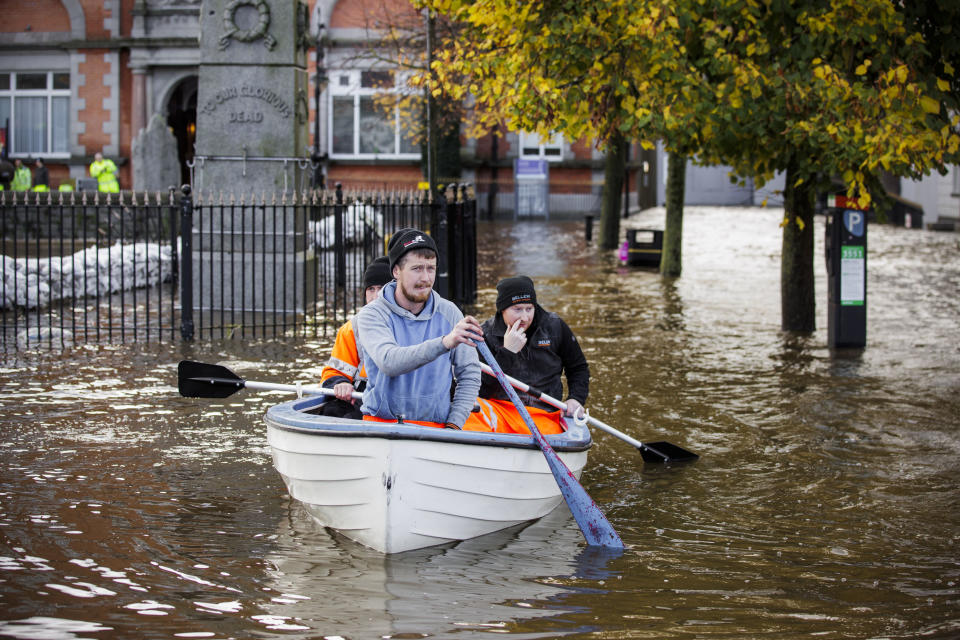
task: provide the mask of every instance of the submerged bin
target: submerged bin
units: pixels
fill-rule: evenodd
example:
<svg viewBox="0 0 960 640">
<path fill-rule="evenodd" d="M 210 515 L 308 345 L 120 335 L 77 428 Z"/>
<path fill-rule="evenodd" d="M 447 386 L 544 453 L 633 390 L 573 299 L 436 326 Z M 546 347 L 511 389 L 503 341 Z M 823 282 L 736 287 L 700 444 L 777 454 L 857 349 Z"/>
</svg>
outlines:
<svg viewBox="0 0 960 640">
<path fill-rule="evenodd" d="M 663 231 L 650 229 L 627 229 L 626 234 L 626 256 L 625 263 L 630 266 L 659 267 L 661 258 L 663 241 Z"/>
</svg>

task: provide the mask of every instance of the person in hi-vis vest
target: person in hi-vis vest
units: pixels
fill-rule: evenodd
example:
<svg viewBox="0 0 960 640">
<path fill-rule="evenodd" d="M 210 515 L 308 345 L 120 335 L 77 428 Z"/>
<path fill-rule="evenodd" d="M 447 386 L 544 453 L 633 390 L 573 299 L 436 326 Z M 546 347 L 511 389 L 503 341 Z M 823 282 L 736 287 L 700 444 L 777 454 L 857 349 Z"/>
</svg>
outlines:
<svg viewBox="0 0 960 640">
<path fill-rule="evenodd" d="M 30 190 L 32 183 L 32 176 L 29 168 L 23 164 L 22 160 L 17 157 L 14 161 L 15 171 L 11 185 L 13 191 L 26 191 Z"/>
<path fill-rule="evenodd" d="M 323 408 L 323 415 L 361 419 L 363 414 L 359 411 L 359 402 L 355 403 L 350 395 L 355 391 L 362 392 L 366 385 L 366 374 L 361 361 L 351 318 L 338 329 L 331 355 L 321 373 L 321 387 L 334 389 L 336 397 L 327 401 Z M 363 277 L 364 304 L 368 304 L 377 298 L 381 288 L 392 280 L 387 256 L 375 258 L 365 269 Z"/>
<path fill-rule="evenodd" d="M 49 191 L 49 171 L 41 158 L 37 158 L 35 163 L 36 169 L 33 191 L 38 192 L 45 192 Z"/>
<path fill-rule="evenodd" d="M 115 164 L 112 160 L 103 158 L 102 153 L 96 152 L 94 161 L 89 167 L 90 175 L 98 180 L 98 188 L 99 192 L 114 193 L 119 193 L 119 184 L 116 176 L 117 168 Z"/>
</svg>

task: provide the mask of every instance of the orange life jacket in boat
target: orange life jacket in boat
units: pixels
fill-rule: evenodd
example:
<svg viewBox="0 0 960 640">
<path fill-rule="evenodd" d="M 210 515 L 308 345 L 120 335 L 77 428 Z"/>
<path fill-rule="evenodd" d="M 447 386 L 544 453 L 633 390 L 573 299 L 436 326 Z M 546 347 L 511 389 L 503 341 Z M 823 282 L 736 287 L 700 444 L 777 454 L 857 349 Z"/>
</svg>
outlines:
<svg viewBox="0 0 960 640">
<path fill-rule="evenodd" d="M 510 400 L 478 398 L 477 402 L 480 407 L 480 412 L 483 416 L 483 420 L 488 426 L 487 430 L 500 433 L 512 433 L 529 435 L 530 431 L 516 408 Z M 526 407 L 534 423 L 541 434 L 562 434 L 564 430 L 561 424 L 561 414 L 560 410 L 548 411 L 534 407 Z M 475 411 L 470 417 L 479 415 Z"/>
<path fill-rule="evenodd" d="M 519 413 L 511 402 L 492 399 L 477 398 L 481 410 L 470 413 L 463 427 L 464 431 L 476 431 L 519 434 L 530 435 L 529 430 Z M 549 412 L 535 407 L 526 407 L 537 428 L 543 434 L 558 434 L 564 431 L 560 422 L 561 414 L 560 410 Z M 438 428 L 445 428 L 443 423 L 405 419 L 403 423 Z M 394 420 L 364 415 L 363 420 L 388 423 L 397 423 Z"/>
</svg>

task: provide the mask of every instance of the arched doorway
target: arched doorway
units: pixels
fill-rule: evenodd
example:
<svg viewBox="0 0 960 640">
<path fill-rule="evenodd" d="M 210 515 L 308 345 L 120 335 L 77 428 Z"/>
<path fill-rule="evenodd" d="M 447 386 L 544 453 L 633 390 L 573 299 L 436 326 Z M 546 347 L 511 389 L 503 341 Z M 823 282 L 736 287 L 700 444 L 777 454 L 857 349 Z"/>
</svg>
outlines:
<svg viewBox="0 0 960 640">
<path fill-rule="evenodd" d="M 178 150 L 178 158 L 181 170 L 181 184 L 186 184 L 190 182 L 190 172 L 187 163 L 193 161 L 196 133 L 198 76 L 189 76 L 180 81 L 171 94 L 166 107 L 167 123 L 171 128 L 177 140 Z"/>
</svg>

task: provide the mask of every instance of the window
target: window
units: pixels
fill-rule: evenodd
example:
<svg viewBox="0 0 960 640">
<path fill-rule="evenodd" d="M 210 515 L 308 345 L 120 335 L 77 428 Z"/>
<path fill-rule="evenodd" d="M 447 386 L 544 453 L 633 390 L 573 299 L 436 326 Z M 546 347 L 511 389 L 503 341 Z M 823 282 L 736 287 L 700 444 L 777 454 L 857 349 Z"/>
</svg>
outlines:
<svg viewBox="0 0 960 640">
<path fill-rule="evenodd" d="M 549 161 L 558 161 L 562 160 L 563 136 L 558 134 L 552 136 L 546 141 L 537 134 L 531 133 L 521 132 L 519 136 L 520 138 L 520 158 L 537 158 L 546 159 Z"/>
<path fill-rule="evenodd" d="M 334 79 L 331 83 L 330 150 L 331 156 L 369 157 L 419 158 L 420 153 L 410 116 L 401 117 L 401 105 L 389 107 L 379 97 L 386 95 L 396 95 L 413 94 L 413 89 L 408 87 L 406 74 L 387 70 L 342 70 L 333 73 Z"/>
<path fill-rule="evenodd" d="M 9 134 L 10 154 L 22 156 L 67 156 L 69 152 L 69 120 L 70 78 L 69 73 L 51 72 L 17 72 L 13 73 L 0 73 L 0 128 L 9 121 Z"/>
</svg>

